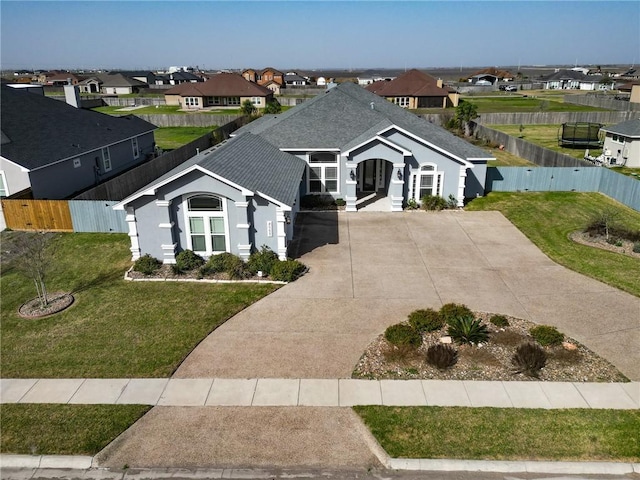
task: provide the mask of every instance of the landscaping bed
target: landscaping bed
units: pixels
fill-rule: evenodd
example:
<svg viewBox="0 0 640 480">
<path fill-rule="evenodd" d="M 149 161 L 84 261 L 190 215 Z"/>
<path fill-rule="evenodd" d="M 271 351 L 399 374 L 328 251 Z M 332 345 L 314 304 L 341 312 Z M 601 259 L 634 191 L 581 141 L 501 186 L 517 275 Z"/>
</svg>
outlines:
<svg viewBox="0 0 640 480">
<path fill-rule="evenodd" d="M 533 376 L 520 372 L 512 361 L 518 345 L 535 343 L 530 331 L 536 324 L 523 319 L 502 315 L 509 326 L 497 326 L 488 321 L 495 315 L 483 312 L 473 312 L 473 316 L 481 321 L 488 331 L 488 340 L 475 344 L 451 344 L 453 349 L 457 351 L 457 361 L 451 367 L 439 369 L 427 362 L 427 351 L 429 347 L 449 340 L 449 327 L 446 323 L 440 329 L 421 333 L 422 341 L 420 346 L 394 345 L 382 334 L 368 346 L 353 372 L 353 378 L 394 379 L 482 380 L 489 381 L 552 381 L 575 382 L 625 382 L 629 380 L 607 361 L 573 339 L 566 337 L 555 345 L 541 346 L 547 357 L 546 364 Z"/>
</svg>

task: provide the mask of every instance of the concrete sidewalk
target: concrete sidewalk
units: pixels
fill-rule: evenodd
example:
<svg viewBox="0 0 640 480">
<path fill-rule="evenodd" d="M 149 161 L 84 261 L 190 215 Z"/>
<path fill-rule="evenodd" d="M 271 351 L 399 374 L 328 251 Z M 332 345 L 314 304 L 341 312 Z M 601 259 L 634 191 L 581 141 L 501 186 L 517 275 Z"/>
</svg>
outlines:
<svg viewBox="0 0 640 480">
<path fill-rule="evenodd" d="M 345 407 L 357 405 L 420 406 L 448 406 L 552 409 L 557 408 L 640 409 L 640 383 L 588 383 L 516 381 L 509 382 L 420 380 L 303 379 L 225 379 L 221 378 L 167 379 L 0 379 L 0 403 L 109 404 L 140 404 L 162 406 L 234 406 L 271 407 L 276 406 Z"/>
</svg>

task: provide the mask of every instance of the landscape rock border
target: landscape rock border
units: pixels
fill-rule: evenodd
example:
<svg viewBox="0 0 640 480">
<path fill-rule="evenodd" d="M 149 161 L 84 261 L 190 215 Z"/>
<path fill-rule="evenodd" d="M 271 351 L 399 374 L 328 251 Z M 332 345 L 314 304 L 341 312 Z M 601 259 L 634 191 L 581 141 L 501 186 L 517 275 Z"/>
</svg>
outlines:
<svg viewBox="0 0 640 480">
<path fill-rule="evenodd" d="M 41 318 L 53 315 L 66 309 L 74 303 L 75 299 L 71 293 L 61 292 L 56 292 L 51 294 L 48 294 L 49 302 L 46 308 L 40 308 L 40 301 L 38 297 L 36 297 L 24 303 L 19 307 L 18 312 L 21 317 L 34 319 L 37 318 Z"/>
</svg>

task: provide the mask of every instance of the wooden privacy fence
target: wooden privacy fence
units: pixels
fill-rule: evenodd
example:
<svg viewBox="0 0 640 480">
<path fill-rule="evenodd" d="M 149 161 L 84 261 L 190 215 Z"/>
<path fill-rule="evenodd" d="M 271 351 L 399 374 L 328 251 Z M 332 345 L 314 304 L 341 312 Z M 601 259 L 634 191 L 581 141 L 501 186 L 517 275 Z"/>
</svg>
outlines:
<svg viewBox="0 0 640 480">
<path fill-rule="evenodd" d="M 4 199 L 2 205 L 6 227 L 15 230 L 41 230 L 63 232 L 73 232 L 73 225 L 67 200 L 8 200 Z"/>
<path fill-rule="evenodd" d="M 112 201 L 51 200 L 25 200 L 3 199 L 2 208 L 6 227 L 15 230 L 37 230 L 63 232 L 90 232 L 123 233 L 128 232 L 124 211 L 115 211 L 112 207 L 118 202 Z"/>
</svg>

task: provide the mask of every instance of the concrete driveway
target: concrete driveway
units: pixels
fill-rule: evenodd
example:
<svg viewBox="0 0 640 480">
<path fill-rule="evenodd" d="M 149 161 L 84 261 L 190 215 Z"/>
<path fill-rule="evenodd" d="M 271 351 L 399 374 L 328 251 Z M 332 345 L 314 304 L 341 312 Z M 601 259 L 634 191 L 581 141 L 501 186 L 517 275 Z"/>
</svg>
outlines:
<svg viewBox="0 0 640 480">
<path fill-rule="evenodd" d="M 475 310 L 508 314 L 556 327 L 609 360 L 632 380 L 640 379 L 640 299 L 553 263 L 499 212 L 447 212 L 359 213 L 328 212 L 299 214 L 298 221 L 299 244 L 293 246 L 293 254 L 310 267 L 308 274 L 248 308 L 221 326 L 199 345 L 176 372 L 175 377 L 259 378 L 348 378 L 367 345 L 389 325 L 403 321 L 412 310 L 427 307 L 438 308 L 449 301 L 463 303 Z"/>
</svg>

